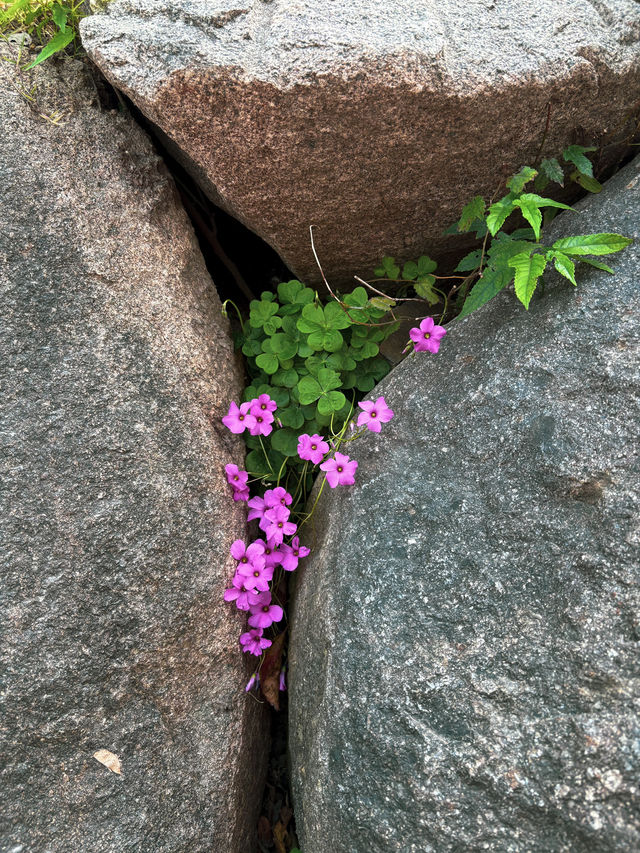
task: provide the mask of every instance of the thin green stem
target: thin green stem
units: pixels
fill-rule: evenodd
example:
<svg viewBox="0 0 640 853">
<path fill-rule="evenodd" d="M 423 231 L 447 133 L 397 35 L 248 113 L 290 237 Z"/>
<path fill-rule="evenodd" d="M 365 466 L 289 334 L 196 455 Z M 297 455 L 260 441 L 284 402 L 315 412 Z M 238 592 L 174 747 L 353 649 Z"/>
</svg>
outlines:
<svg viewBox="0 0 640 853">
<path fill-rule="evenodd" d="M 306 514 L 304 518 L 298 526 L 299 531 L 309 520 L 312 517 L 319 500 L 324 489 L 326 482 L 326 473 L 325 477 L 318 492 L 316 499 L 310 512 Z"/>
<path fill-rule="evenodd" d="M 261 447 L 267 463 L 272 474 L 274 473 L 273 469 L 272 467 L 268 456 L 262 440 L 262 436 L 258 436 Z"/>
<path fill-rule="evenodd" d="M 223 302 L 222 307 L 223 314 L 227 317 L 226 306 L 228 303 L 233 306 L 235 310 L 238 317 L 243 334 L 245 334 L 245 328 L 241 313 L 237 305 L 230 299 L 228 299 Z"/>
</svg>

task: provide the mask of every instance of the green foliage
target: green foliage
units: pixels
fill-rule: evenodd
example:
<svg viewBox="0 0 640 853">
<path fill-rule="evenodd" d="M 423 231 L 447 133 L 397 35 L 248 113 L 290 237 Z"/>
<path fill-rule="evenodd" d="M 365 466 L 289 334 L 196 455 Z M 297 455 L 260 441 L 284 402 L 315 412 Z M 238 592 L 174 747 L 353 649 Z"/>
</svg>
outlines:
<svg viewBox="0 0 640 853">
<path fill-rule="evenodd" d="M 563 186 L 564 172 L 558 161 L 554 158 L 542 161 L 539 172 L 527 166 L 506 182 L 509 193 L 491 205 L 485 215 L 486 226 L 492 241 L 485 240 L 483 249 L 474 249 L 459 262 L 456 271 L 470 273 L 466 281 L 477 278 L 462 306 L 460 316 L 466 316 L 476 310 L 513 282 L 517 297 L 527 309 L 538 283 L 548 264 L 552 262 L 556 270 L 576 286 L 575 260 L 581 260 L 613 273 L 609 267 L 592 261 L 588 256 L 608 254 L 623 250 L 632 240 L 617 234 L 596 234 L 562 238 L 549 247 L 542 245 L 543 209 L 571 210 L 569 206 L 532 192 L 524 192 L 526 185 L 542 175 L 546 184 L 551 180 Z M 593 177 L 592 165 L 584 154 L 595 149 L 571 146 L 563 152 L 564 159 L 577 167 L 578 182 L 595 192 L 600 191 L 601 186 Z M 517 229 L 509 233 L 501 229 L 513 213 L 519 213 L 530 227 Z"/>
<path fill-rule="evenodd" d="M 244 395 L 246 401 L 267 392 L 278 404 L 277 417 L 283 425 L 262 439 L 245 434 L 248 449 L 247 470 L 273 483 L 283 471 L 301 472 L 304 466 L 297 456 L 298 435 L 321 433 L 331 426 L 334 433 L 340 430 L 350 416 L 357 401 L 389 371 L 389 364 L 379 353 L 379 344 L 397 328 L 397 323 L 383 321 L 394 301 L 383 296 L 370 298 L 363 286 L 323 306 L 314 291 L 295 280 L 279 284 L 276 294 L 266 292 L 250 304 L 249 320 L 238 340 L 246 359 L 251 382 Z M 421 259 L 407 274 L 415 272 L 416 279 L 430 275 L 433 262 Z M 399 276 L 401 271 L 390 257 L 384 260 L 384 270 Z"/>
<path fill-rule="evenodd" d="M 24 66 L 24 70 L 31 69 L 55 54 L 60 53 L 73 43 L 79 44 L 78 33 L 79 22 L 86 13 L 82 0 L 68 3 L 58 2 L 58 0 L 16 0 L 0 13 L 0 35 L 7 36 L 16 32 L 27 32 L 35 44 L 41 45 L 41 49 L 34 59 Z"/>
<path fill-rule="evenodd" d="M 517 297 L 527 309 L 542 275 L 550 263 L 558 272 L 576 287 L 576 260 L 611 273 L 612 269 L 590 257 L 618 252 L 632 241 L 618 234 L 592 234 L 560 239 L 549 248 L 542 243 L 543 226 L 550 221 L 557 210 L 572 210 L 569 206 L 538 193 L 552 182 L 564 187 L 567 177 L 591 192 L 599 192 L 602 188 L 594 176 L 592 163 L 586 155 L 597 148 L 572 145 L 563 150 L 562 159 L 573 168 L 568 176 L 557 158 L 542 159 L 539 169 L 526 166 L 506 181 L 507 194 L 488 206 L 480 195 L 464 206 L 460 219 L 446 230 L 445 235 L 474 231 L 481 244 L 459 260 L 454 272 L 460 274 L 458 283 L 446 294 L 437 287 L 436 263 L 426 256 L 403 264 L 402 279 L 412 284 L 416 294 L 433 306 L 443 299 L 445 308 L 439 322 L 445 318 L 451 304 L 455 306 L 449 316 L 468 316 L 512 283 Z M 374 274 L 396 281 L 400 274 L 400 267 L 393 257 L 386 256 Z M 513 215 L 522 217 L 528 226 L 507 230 L 514 222 Z M 531 183 L 537 192 L 529 191 Z M 455 301 L 450 299 L 455 292 Z"/>
</svg>

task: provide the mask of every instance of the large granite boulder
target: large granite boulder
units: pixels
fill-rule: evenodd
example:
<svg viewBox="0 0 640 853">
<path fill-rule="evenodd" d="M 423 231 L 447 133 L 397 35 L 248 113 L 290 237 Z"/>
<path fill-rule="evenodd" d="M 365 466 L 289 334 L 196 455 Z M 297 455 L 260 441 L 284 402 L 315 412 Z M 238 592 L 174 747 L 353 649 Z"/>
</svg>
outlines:
<svg viewBox="0 0 640 853">
<path fill-rule="evenodd" d="M 438 355 L 408 358 L 376 389 L 395 410 L 395 419 L 353 446 L 359 465 L 356 485 L 323 496 L 315 526 L 319 538 L 298 582 L 290 650 L 290 752 L 297 825 L 304 853 L 437 853 L 484 850 L 518 853 L 586 853 L 640 850 L 640 683 L 639 370 L 640 158 L 611 179 L 603 192 L 553 223 L 553 237 L 603 230 L 635 235 L 636 243 L 614 259 L 615 278 L 590 268 L 580 269 L 578 289 L 549 275 L 545 295 L 534 300 L 527 314 L 509 292 L 452 327 Z"/>
<path fill-rule="evenodd" d="M 244 697 L 245 667 L 236 641 L 242 622 L 221 599 L 232 568 L 227 557 L 230 543 L 244 532 L 244 516 L 229 500 L 222 466 L 241 451 L 218 421 L 242 383 L 217 297 L 171 179 L 146 137 L 126 114 L 103 112 L 92 102 L 96 91 L 80 62 L 49 63 L 21 77 L 4 49 L 0 60 L 0 157 L 4 166 L 0 186 L 0 391 L 0 552 L 2 639 L 0 850 L 15 853 L 104 853 L 108 851 L 252 851 L 265 762 L 266 734 L 262 708 Z M 120 775 L 92 756 L 112 763 L 118 756 Z M 31 104 L 19 91 L 36 95 Z"/>
<path fill-rule="evenodd" d="M 309 225 L 316 224 L 316 243 L 325 272 L 333 283 L 351 280 L 352 274 L 369 275 L 385 252 L 406 258 L 447 248 L 441 234 L 474 194 L 493 195 L 501 173 L 505 177 L 537 158 L 550 105 L 550 120 L 544 153 L 555 156 L 570 142 L 591 143 L 628 132 L 640 89 L 640 8 L 635 0 L 499 0 L 360 0 L 346 3 L 333 0 L 212 0 L 112 0 L 102 13 L 81 22 L 83 45 L 107 77 L 128 95 L 180 150 L 184 161 L 215 201 L 270 243 L 299 277 L 316 282 L 319 276 L 309 241 Z"/>
</svg>

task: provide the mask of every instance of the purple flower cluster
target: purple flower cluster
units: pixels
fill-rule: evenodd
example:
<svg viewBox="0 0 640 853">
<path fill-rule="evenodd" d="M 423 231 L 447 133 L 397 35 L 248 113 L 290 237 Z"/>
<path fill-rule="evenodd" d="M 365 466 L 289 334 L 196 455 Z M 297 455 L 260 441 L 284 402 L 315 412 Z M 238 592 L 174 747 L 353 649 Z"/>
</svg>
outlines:
<svg viewBox="0 0 640 853">
<path fill-rule="evenodd" d="M 242 651 L 259 657 L 272 645 L 272 640 L 264 636 L 264 631 L 282 620 L 284 615 L 282 606 L 273 601 L 272 590 L 278 586 L 278 575 L 274 581 L 275 569 L 290 572 L 297 570 L 299 560 L 310 554 L 310 549 L 301 544 L 297 532 L 297 525 L 290 519 L 293 496 L 283 486 L 267 489 L 262 496 L 250 497 L 248 472 L 239 469 L 237 465 L 230 463 L 224 466 L 234 501 L 246 501 L 248 506 L 248 522 L 256 521 L 263 536 L 247 544 L 239 539 L 233 542 L 229 551 L 236 562 L 236 570 L 229 588 L 224 591 L 224 600 L 235 603 L 238 609 L 247 612 L 249 629 L 240 636 Z M 318 434 L 301 434 L 297 448 L 299 458 L 323 470 L 329 487 L 354 484 L 358 463 L 339 451 L 340 441 L 336 445 Z M 234 433 L 239 434 L 247 430 L 255 437 L 272 433 L 277 405 L 266 393 L 240 406 L 233 402 L 222 422 Z M 379 433 L 382 424 L 390 421 L 394 414 L 381 395 L 376 401 L 366 401 L 359 404 L 358 426 Z M 248 691 L 259 683 L 259 673 L 255 674 L 247 687 Z M 281 674 L 281 689 L 285 689 L 284 670 Z"/>
<path fill-rule="evenodd" d="M 230 403 L 229 412 L 221 421 L 234 433 L 239 434 L 248 429 L 251 435 L 256 436 L 262 435 L 267 436 L 273 431 L 274 413 L 278 405 L 266 394 L 262 394 L 248 402 L 243 403 L 239 406 L 234 402 Z"/>
</svg>

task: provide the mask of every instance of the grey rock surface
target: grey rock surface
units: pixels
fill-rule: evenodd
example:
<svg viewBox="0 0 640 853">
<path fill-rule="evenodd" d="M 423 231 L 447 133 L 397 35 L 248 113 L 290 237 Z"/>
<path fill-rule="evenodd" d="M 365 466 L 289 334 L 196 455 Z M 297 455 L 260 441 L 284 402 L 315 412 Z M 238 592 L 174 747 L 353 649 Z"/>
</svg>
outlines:
<svg viewBox="0 0 640 853">
<path fill-rule="evenodd" d="M 325 272 L 333 284 L 350 281 L 353 274 L 369 276 L 384 253 L 405 259 L 446 250 L 452 240 L 441 235 L 475 194 L 491 197 L 499 181 L 536 159 L 551 110 L 544 154 L 555 157 L 569 143 L 597 144 L 628 133 L 640 94 L 640 8 L 635 0 L 498 0 L 360 0 L 348 3 L 330 0 L 251 0 L 240 4 L 222 0 L 113 0 L 103 12 L 81 22 L 83 45 L 107 77 L 130 97 L 182 152 L 182 159 L 215 201 L 269 242 L 302 280 L 319 281 L 309 239 L 309 225 L 316 225 L 316 243 Z"/>
<path fill-rule="evenodd" d="M 80 61 L 48 62 L 31 74 L 19 74 L 4 47 L 0 59 L 0 158 L 4 166 L 0 186 L 0 539 L 1 609 L 0 850 L 27 853 L 252 851 L 265 767 L 268 729 L 260 707 L 243 696 L 247 676 L 237 640 L 243 622 L 221 599 L 233 570 L 227 548 L 245 529 L 244 515 L 230 500 L 222 466 L 242 450 L 218 422 L 243 385 L 218 299 L 171 179 L 146 137 L 128 115 L 102 112 L 94 102 L 95 88 Z M 123 773 L 114 774 L 92 756 L 103 748 L 118 756 Z M 34 102 L 20 96 L 36 83 Z"/>
<path fill-rule="evenodd" d="M 441 853 L 476 850 L 559 853 L 640 850 L 640 606 L 639 371 L 640 167 L 639 158 L 610 180 L 603 191 L 553 222 L 548 238 L 609 230 L 635 237 L 635 244 L 611 259 L 615 277 L 587 267 L 580 269 L 578 289 L 550 274 L 543 297 L 534 299 L 528 313 L 506 292 L 472 316 L 453 325 L 438 354 L 405 359 L 377 388 L 396 413 L 379 436 L 369 432 L 349 453 L 359 461 L 356 485 L 323 495 L 316 524 L 317 542 L 298 579 L 290 649 L 290 756 L 297 825 L 303 853 Z"/>
</svg>

